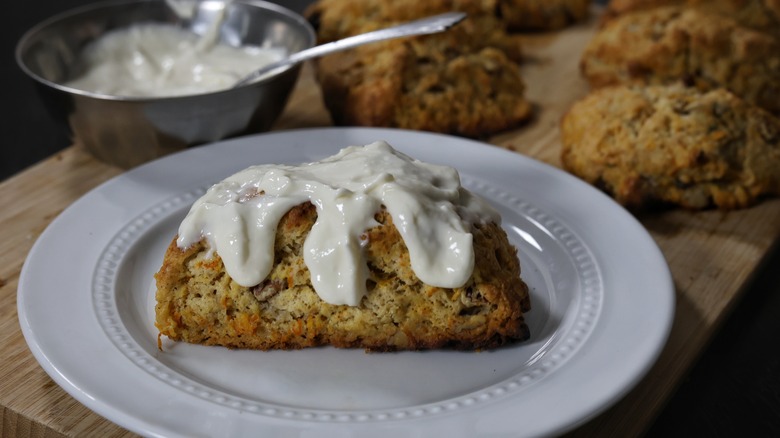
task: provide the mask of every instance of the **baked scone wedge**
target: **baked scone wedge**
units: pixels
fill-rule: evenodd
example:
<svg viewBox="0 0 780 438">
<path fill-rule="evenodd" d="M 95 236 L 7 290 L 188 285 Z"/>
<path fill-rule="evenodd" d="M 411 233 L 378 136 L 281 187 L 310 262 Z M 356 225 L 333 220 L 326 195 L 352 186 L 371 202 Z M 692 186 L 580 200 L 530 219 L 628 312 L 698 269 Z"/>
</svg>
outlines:
<svg viewBox="0 0 780 438">
<path fill-rule="evenodd" d="M 325 217 L 319 200 L 294 205 L 281 217 L 269 242 L 260 238 L 256 244 L 239 239 L 236 244 L 270 245 L 273 253 L 268 273 L 257 282 L 244 280 L 243 274 L 231 275 L 225 261 L 236 264 L 230 249 L 220 254 L 220 245 L 203 236 L 194 243 L 182 245 L 182 239 L 174 239 L 167 250 L 162 267 L 155 276 L 157 283 L 156 325 L 161 334 L 175 341 L 249 349 L 294 349 L 327 345 L 345 348 L 361 348 L 372 351 L 413 350 L 443 348 L 476 350 L 492 348 L 529 338 L 529 330 L 522 315 L 531 309 L 528 288 L 521 278 L 518 258 L 503 229 L 494 221 L 471 221 L 465 235 L 473 248 L 473 268 L 468 272 L 453 272 L 452 276 L 461 276 L 466 280 L 455 286 L 434 286 L 418 268 L 420 242 L 409 241 L 409 223 L 399 228 L 395 224 L 399 218 L 393 202 L 380 203 L 369 219 L 372 225 L 356 236 L 358 258 L 337 269 L 309 261 L 308 255 L 336 252 L 309 245 L 309 240 L 319 241 Z M 346 305 L 339 301 L 341 290 L 322 290 L 323 278 L 335 273 L 348 278 L 350 268 L 357 268 L 356 282 L 331 282 L 348 291 L 351 284 L 366 288 L 364 295 L 357 294 L 355 302 Z M 266 202 L 283 202 L 267 188 L 253 192 L 253 187 L 227 204 L 229 209 L 251 209 Z M 419 238 L 433 241 L 443 228 L 437 227 Z M 451 257 L 440 252 L 431 263 Z M 365 265 L 365 278 L 358 275 Z M 458 197 L 470 197 L 463 191 Z M 421 214 L 415 222 L 424 222 Z"/>
<path fill-rule="evenodd" d="M 740 25 L 772 35 L 780 38 L 780 3 L 775 0 L 748 1 L 742 0 L 611 0 L 604 11 L 603 21 L 608 21 L 618 16 L 631 12 L 650 9 L 663 6 L 682 5 L 693 8 L 698 8 L 700 12 L 728 17 L 736 21 Z"/>
<path fill-rule="evenodd" d="M 498 9 L 502 20 L 510 31 L 550 31 L 559 30 L 576 23 L 584 21 L 589 15 L 591 0 L 498 0 Z"/>
<path fill-rule="evenodd" d="M 317 32 L 318 42 L 325 43 L 390 26 L 439 14 L 455 11 L 467 14 L 466 20 L 445 33 L 457 28 L 460 51 L 473 51 L 488 47 L 493 47 L 504 52 L 509 59 L 518 62 L 522 59 L 521 39 L 507 31 L 507 24 L 501 13 L 501 8 L 514 5 L 515 1 L 505 2 L 498 0 L 429 0 L 425 1 L 413 0 L 317 0 L 310 5 L 304 13 Z M 565 1 L 581 1 L 579 0 L 561 0 Z"/>
<path fill-rule="evenodd" d="M 374 126 L 438 132 L 476 138 L 480 138 L 519 126 L 533 117 L 533 106 L 525 97 L 525 85 L 518 65 L 507 58 L 503 52 L 494 48 L 486 48 L 472 52 L 465 51 L 451 35 L 430 35 L 422 39 L 386 42 L 328 56 L 320 60 L 317 69 L 317 77 L 323 92 L 325 104 L 336 124 L 348 126 Z"/>
<path fill-rule="evenodd" d="M 611 194 L 618 202 L 633 208 L 643 208 L 661 204 L 669 204 L 692 209 L 715 207 L 723 209 L 743 208 L 754 204 L 763 196 L 780 195 L 780 119 L 723 89 L 704 92 L 680 85 L 630 86 L 623 85 L 598 89 L 574 104 L 563 117 L 561 124 L 562 162 L 565 169 Z"/>
<path fill-rule="evenodd" d="M 464 21 L 443 33 L 372 44 L 321 58 L 316 62 L 316 77 L 321 87 L 325 104 L 335 124 L 349 126 L 374 126 L 438 132 L 470 137 L 485 137 L 520 125 L 533 117 L 533 107 L 525 97 L 525 84 L 520 73 L 521 46 L 520 39 L 507 33 L 505 24 L 496 15 L 498 6 L 495 0 L 440 0 L 421 2 L 414 0 L 389 1 L 371 0 L 367 1 L 319 0 L 308 9 L 307 14 L 316 29 L 321 43 L 451 10 L 466 12 L 468 16 Z"/>
<path fill-rule="evenodd" d="M 591 40 L 581 56 L 581 71 L 592 87 L 629 83 L 668 84 L 682 81 L 704 90 L 723 87 L 749 102 L 776 113 L 780 110 L 780 41 L 770 35 L 741 26 L 728 17 L 705 13 L 698 8 L 669 6 L 625 14 L 607 23 Z"/>
</svg>

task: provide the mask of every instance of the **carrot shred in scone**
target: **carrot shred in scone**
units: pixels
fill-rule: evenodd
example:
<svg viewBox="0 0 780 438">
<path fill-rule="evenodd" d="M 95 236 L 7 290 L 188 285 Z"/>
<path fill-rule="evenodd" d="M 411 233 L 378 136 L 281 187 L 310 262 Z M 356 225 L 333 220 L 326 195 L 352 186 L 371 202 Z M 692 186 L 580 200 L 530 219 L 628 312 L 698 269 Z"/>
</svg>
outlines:
<svg viewBox="0 0 780 438">
<path fill-rule="evenodd" d="M 297 319 L 296 322 L 293 332 L 296 336 L 300 336 L 303 332 L 303 323 L 302 319 Z"/>
</svg>

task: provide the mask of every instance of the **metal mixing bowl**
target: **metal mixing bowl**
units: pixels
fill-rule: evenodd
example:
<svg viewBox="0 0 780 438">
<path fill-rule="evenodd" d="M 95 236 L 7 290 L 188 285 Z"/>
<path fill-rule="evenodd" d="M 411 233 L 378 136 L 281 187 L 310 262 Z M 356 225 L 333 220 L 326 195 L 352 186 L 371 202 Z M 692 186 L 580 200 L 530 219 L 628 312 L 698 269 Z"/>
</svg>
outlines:
<svg viewBox="0 0 780 438">
<path fill-rule="evenodd" d="M 233 136 L 268 130 L 282 111 L 299 74 L 299 67 L 292 67 L 264 80 L 234 89 L 187 96 L 143 98 L 108 96 L 82 91 L 63 85 L 70 78 L 81 50 L 90 42 L 111 30 L 143 22 L 177 23 L 201 35 L 218 16 L 225 3 L 214 0 L 195 2 L 195 14 L 190 18 L 181 18 L 162 0 L 112 0 L 75 9 L 50 18 L 28 31 L 17 44 L 16 55 L 18 64 L 35 82 L 43 102 L 53 113 L 54 117 L 66 119 L 77 141 L 98 158 L 106 162 L 127 168 L 184 148 Z M 313 29 L 299 14 L 274 4 L 258 0 L 234 0 L 227 8 L 225 17 L 219 31 L 221 41 L 234 46 L 243 45 L 282 47 L 290 53 L 314 46 L 316 38 Z"/>
</svg>

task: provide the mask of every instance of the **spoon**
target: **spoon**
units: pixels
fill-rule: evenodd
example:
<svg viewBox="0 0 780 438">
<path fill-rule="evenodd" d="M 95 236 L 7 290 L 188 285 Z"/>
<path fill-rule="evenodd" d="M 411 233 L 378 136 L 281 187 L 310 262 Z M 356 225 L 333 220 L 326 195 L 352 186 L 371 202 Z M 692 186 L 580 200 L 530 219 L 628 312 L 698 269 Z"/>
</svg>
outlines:
<svg viewBox="0 0 780 438">
<path fill-rule="evenodd" d="M 431 34 L 446 30 L 464 19 L 467 14 L 458 12 L 450 12 L 417 20 L 403 24 L 358 35 L 320 45 L 297 52 L 284 59 L 269 64 L 247 75 L 236 83 L 233 88 L 239 87 L 262 79 L 288 67 L 310 59 L 341 51 L 369 43 L 407 36 Z"/>
</svg>

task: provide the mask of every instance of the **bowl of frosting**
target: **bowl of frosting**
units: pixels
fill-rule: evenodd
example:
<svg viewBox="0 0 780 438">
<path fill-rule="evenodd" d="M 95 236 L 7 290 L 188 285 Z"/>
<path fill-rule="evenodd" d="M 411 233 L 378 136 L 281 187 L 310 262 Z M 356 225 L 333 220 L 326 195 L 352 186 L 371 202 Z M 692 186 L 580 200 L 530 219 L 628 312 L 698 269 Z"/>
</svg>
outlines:
<svg viewBox="0 0 780 438">
<path fill-rule="evenodd" d="M 102 161 L 128 168 L 181 149 L 230 137 L 268 130 L 281 113 L 298 77 L 300 66 L 293 66 L 250 84 L 234 87 L 237 81 L 256 69 L 314 45 L 317 39 L 311 25 L 299 14 L 276 4 L 258 0 L 111 0 L 71 10 L 48 19 L 29 30 L 20 40 L 15 51 L 20 68 L 33 79 L 44 103 L 58 119 L 67 120 L 75 140 Z"/>
</svg>

